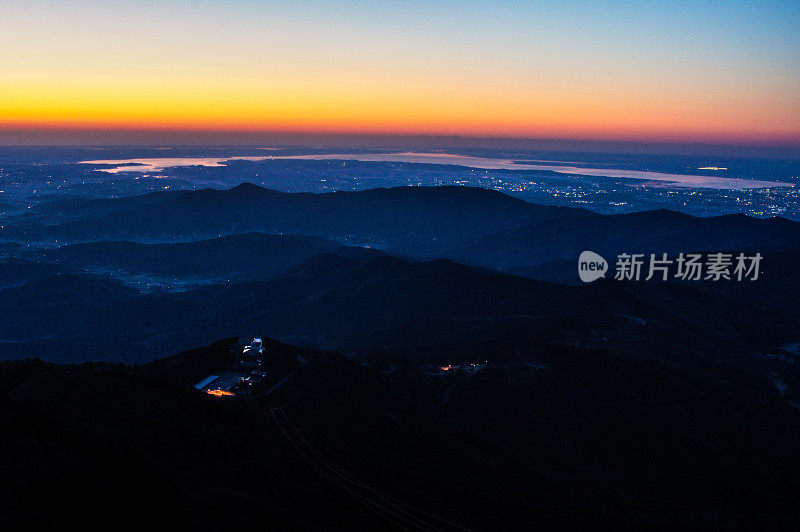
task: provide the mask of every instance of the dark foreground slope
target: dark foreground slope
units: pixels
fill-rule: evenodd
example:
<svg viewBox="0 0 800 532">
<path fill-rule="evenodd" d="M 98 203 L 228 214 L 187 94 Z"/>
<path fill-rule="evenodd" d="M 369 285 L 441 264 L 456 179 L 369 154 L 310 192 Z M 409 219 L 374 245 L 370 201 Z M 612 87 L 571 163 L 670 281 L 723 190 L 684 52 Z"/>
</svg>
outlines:
<svg viewBox="0 0 800 532">
<path fill-rule="evenodd" d="M 114 526 L 167 529 L 263 527 L 273 529 L 375 529 L 382 524 L 367 510 L 314 476 L 298 456 L 289 453 L 276 428 L 241 404 L 210 401 L 191 387 L 185 389 L 119 366 L 88 365 L 59 368 L 35 362 L 5 363 L 0 370 L 0 424 L 3 436 L 0 445 L 3 480 L 0 498 L 4 526 L 9 530 L 70 530 Z"/>
<path fill-rule="evenodd" d="M 431 375 L 411 364 L 360 366 L 340 356 L 272 344 L 270 348 L 298 358 L 291 379 L 267 397 L 220 401 L 190 387 L 195 376 L 220 371 L 230 364 L 230 342 L 224 342 L 139 368 L 103 365 L 55 366 L 32 361 L 0 364 L 0 410 L 4 520 L 56 529 L 124 520 L 133 526 L 262 527 L 276 529 L 394 529 L 391 521 L 368 508 L 351 493 L 309 466 L 282 431 L 291 422 L 315 452 L 344 476 L 436 516 L 471 529 L 614 527 L 619 529 L 666 528 L 796 528 L 800 517 L 794 499 L 799 488 L 800 466 L 794 455 L 800 442 L 800 413 L 774 389 L 765 371 L 709 353 L 707 359 L 657 355 L 639 350 L 560 348 L 496 360 L 475 374 Z M 263 413 L 271 407 L 283 407 L 282 425 Z"/>
</svg>

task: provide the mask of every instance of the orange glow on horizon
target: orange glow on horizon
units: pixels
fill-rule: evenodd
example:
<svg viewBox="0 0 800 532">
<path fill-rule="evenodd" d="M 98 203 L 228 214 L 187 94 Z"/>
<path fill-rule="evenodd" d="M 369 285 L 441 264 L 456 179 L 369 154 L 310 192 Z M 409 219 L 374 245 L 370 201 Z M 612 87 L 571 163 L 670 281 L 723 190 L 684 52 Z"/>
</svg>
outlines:
<svg viewBox="0 0 800 532">
<path fill-rule="evenodd" d="M 95 86 L 78 82 L 63 84 L 56 92 L 41 84 L 23 83 L 0 85 L 0 129 L 143 130 L 325 133 L 413 135 L 464 135 L 469 136 L 608 139 L 636 139 L 654 141 L 795 141 L 800 139 L 800 130 L 793 116 L 785 112 L 787 106 L 800 108 L 800 103 L 764 101 L 760 106 L 747 105 L 747 98 L 730 95 L 690 95 L 677 100 L 666 93 L 633 96 L 625 91 L 557 91 L 551 87 L 533 89 L 480 86 L 461 90 L 402 87 L 381 83 L 364 86 L 333 82 L 300 84 L 286 81 L 265 88 L 254 82 L 237 85 L 207 84 L 200 91 L 196 85 L 182 83 L 159 87 L 121 83 L 119 87 Z"/>
<path fill-rule="evenodd" d="M 6 0 L 0 20 L 0 133 L 16 130 L 33 132 L 59 128 L 73 131 L 114 130 L 390 135 L 460 135 L 474 137 L 729 143 L 800 143 L 800 56 L 797 45 L 798 2 L 743 5 L 707 4 L 627 6 L 613 9 L 567 2 L 470 2 L 455 9 L 438 2 L 407 2 L 402 10 L 383 2 L 321 2 L 283 3 L 162 0 L 158 2 L 61 2 L 37 0 Z"/>
</svg>

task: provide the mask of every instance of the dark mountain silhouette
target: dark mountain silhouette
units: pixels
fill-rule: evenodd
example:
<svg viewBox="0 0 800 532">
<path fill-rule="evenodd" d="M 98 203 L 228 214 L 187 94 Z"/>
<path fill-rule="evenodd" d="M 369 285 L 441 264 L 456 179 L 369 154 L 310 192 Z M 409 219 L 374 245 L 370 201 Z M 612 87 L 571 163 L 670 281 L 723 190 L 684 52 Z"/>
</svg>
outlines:
<svg viewBox="0 0 800 532">
<path fill-rule="evenodd" d="M 293 235 L 275 235 L 259 233 L 239 234 L 208 240 L 170 244 L 144 244 L 126 241 L 108 241 L 77 244 L 42 250 L 31 254 L 44 261 L 79 269 L 92 269 L 101 268 L 113 271 L 120 270 L 131 273 L 175 277 L 199 277 L 227 281 L 258 279 L 265 279 L 282 272 L 320 253 L 338 254 L 355 258 L 365 258 L 377 256 L 379 252 L 363 248 L 351 247 L 318 238 Z"/>
<path fill-rule="evenodd" d="M 491 191 L 462 187 L 380 189 L 353 193 L 286 194 L 244 184 L 233 189 L 162 193 L 116 200 L 74 200 L 45 204 L 4 224 L 0 237 L 40 238 L 61 248 L 4 245 L 0 268 L 0 359 L 39 358 L 55 362 L 117 361 L 139 366 L 92 363 L 59 366 L 37 360 L 0 362 L 0 469 L 5 473 L 0 511 L 8 528 L 53 529 L 123 522 L 129 526 L 369 530 L 390 527 L 392 513 L 370 511 L 360 496 L 402 500 L 427 513 L 415 514 L 479 530 L 503 528 L 678 528 L 797 529 L 800 521 L 794 500 L 800 488 L 800 464 L 795 458 L 800 439 L 800 358 L 786 342 L 799 342 L 800 290 L 798 224 L 781 219 L 760 220 L 739 216 L 696 218 L 663 210 L 605 217 L 580 210 L 538 206 Z M 758 282 L 619 282 L 608 279 L 581 286 L 552 284 L 498 270 L 569 282 L 578 253 L 587 248 L 612 258 L 618 252 L 760 251 L 764 257 Z M 201 379 L 233 368 L 235 336 L 265 337 L 265 366 L 273 393 L 230 400 L 208 397 L 192 387 Z M 142 293 L 109 276 L 85 273 L 102 269 L 154 275 L 215 277 L 221 283 L 180 292 Z M 452 363 L 484 363 L 480 370 L 446 372 L 438 367 Z M 341 243 L 369 244 L 383 251 L 345 246 Z"/>
<path fill-rule="evenodd" d="M 162 355 L 174 348 L 220 337 L 220 331 L 293 338 L 316 345 L 365 346 L 378 341 L 375 334 L 390 334 L 390 344 L 406 344 L 405 334 L 391 338 L 399 326 L 430 327 L 434 320 L 443 320 L 454 325 L 456 338 L 459 330 L 473 330 L 487 316 L 491 326 L 509 317 L 532 326 L 530 334 L 546 326 L 547 318 L 572 320 L 573 310 L 557 303 L 573 294 L 580 296 L 585 291 L 485 271 L 445 261 L 414 263 L 391 257 L 363 260 L 334 255 L 319 255 L 271 280 L 214 286 L 180 293 L 142 295 L 107 278 L 83 275 L 63 275 L 2 291 L 0 314 L 8 317 L 0 322 L 0 338 L 13 339 L 57 338 L 58 350 L 52 350 L 53 341 L 22 344 L 0 344 L 5 353 L 18 349 L 30 355 L 73 357 L 85 356 L 87 343 L 104 346 L 91 351 L 113 360 L 133 360 Z"/>
<path fill-rule="evenodd" d="M 481 234 L 533 220 L 548 219 L 571 213 L 590 213 L 574 209 L 534 205 L 491 190 L 467 187 L 403 187 L 352 192 L 336 192 L 323 194 L 283 193 L 244 183 L 230 190 L 203 190 L 141 196 L 139 205 L 134 198 L 104 200 L 98 216 L 51 226 L 10 226 L 3 230 L 6 237 L 43 237 L 64 240 L 132 239 L 137 240 L 184 240 L 257 231 L 271 233 L 300 234 L 341 240 L 387 244 L 392 248 L 402 249 L 411 243 L 471 234 Z M 90 205 L 81 206 L 81 218 Z"/>
<path fill-rule="evenodd" d="M 0 258 L 0 289 L 7 288 L 54 276 L 60 273 L 66 272 L 69 269 L 52 264 L 24 260 L 12 257 Z"/>
<path fill-rule="evenodd" d="M 103 276 L 67 274 L 60 274 L 55 276 L 31 282 L 24 285 L 3 290 L 0 302 L 0 338 L 6 341 L 45 338 L 62 335 L 106 334 L 107 330 L 93 333 L 92 323 L 98 313 L 112 311 L 140 293 L 135 290 L 124 286 L 120 283 Z"/>
<path fill-rule="evenodd" d="M 281 432 L 263 417 L 243 405 L 209 401 L 192 387 L 172 384 L 172 375 L 159 378 L 126 367 L 103 365 L 55 366 L 33 361 L 0 365 L 0 463 L 6 479 L 0 491 L 0 502 L 5 528 L 67 530 L 92 526 L 101 527 L 124 519 L 126 526 L 146 528 L 156 523 L 167 528 L 250 526 L 259 522 L 278 529 L 322 529 L 333 526 L 345 529 L 377 529 L 384 522 L 345 493 L 316 476 L 282 438 Z"/>
<path fill-rule="evenodd" d="M 79 202 L 71 215 L 69 202 L 60 204 L 60 217 L 77 219 L 54 225 L 33 224 L 36 214 L 23 225 L 12 223 L 0 232 L 6 238 L 42 238 L 61 242 L 95 240 L 182 241 L 253 232 L 305 235 L 359 245 L 367 245 L 392 253 L 423 258 L 449 258 L 460 262 L 537 277 L 546 272 L 536 266 L 561 260 L 574 260 L 586 248 L 608 256 L 610 261 L 621 252 L 666 253 L 732 250 L 769 252 L 800 248 L 800 224 L 782 218 L 756 219 L 741 215 L 700 218 L 665 210 L 616 215 L 599 215 L 577 209 L 534 205 L 491 190 L 467 187 L 412 187 L 318 194 L 276 192 L 246 183 L 229 190 L 203 190 L 152 194 L 133 198 L 98 200 L 96 215 L 91 215 L 95 202 Z M 548 279 L 563 280 L 553 271 Z M 52 220 L 49 206 L 44 219 Z"/>
<path fill-rule="evenodd" d="M 296 348 L 268 341 L 270 351 L 295 361 L 290 380 L 267 397 L 219 400 L 191 387 L 198 375 L 221 372 L 231 365 L 233 339 L 138 367 L 102 364 L 59 366 L 33 361 L 0 363 L 0 455 L 5 478 L 0 498 L 5 524 L 13 528 L 64 528 L 103 525 L 122 517 L 131 526 L 226 527 L 263 523 L 278 529 L 388 529 L 397 513 L 371 511 L 355 494 L 389 494 L 394 504 L 423 510 L 415 514 L 483 531 L 504 523 L 561 530 L 589 526 L 618 529 L 689 528 L 794 529 L 800 521 L 793 499 L 799 488 L 800 467 L 793 457 L 800 442 L 800 412 L 770 384 L 770 367 L 726 358 L 719 352 L 702 350 L 549 348 L 494 360 L 476 374 L 430 375 L 415 365 L 398 361 L 387 375 L 336 354 Z M 311 466 L 321 460 L 335 465 L 328 477 Z M 797 371 L 785 365 L 782 377 L 795 385 Z M 273 420 L 269 407 L 278 407 L 286 415 Z"/>
<path fill-rule="evenodd" d="M 182 191 L 160 191 L 143 195 L 115 198 L 83 198 L 77 197 L 53 200 L 37 206 L 35 212 L 35 216 L 45 218 L 49 224 L 71 220 L 90 219 L 154 205 L 166 202 L 180 195 Z"/>
<path fill-rule="evenodd" d="M 487 266 L 557 280 L 556 275 L 544 276 L 548 269 L 535 267 L 541 264 L 567 259 L 572 270 L 581 251 L 592 250 L 613 261 L 619 253 L 650 253 L 674 255 L 681 252 L 703 251 L 718 252 L 733 250 L 752 252 L 771 252 L 800 248 L 800 224 L 783 218 L 758 219 L 740 215 L 729 215 L 707 218 L 699 218 L 667 210 L 659 210 L 637 213 L 576 218 L 567 216 L 545 222 L 512 228 L 448 245 L 448 256 L 461 262 Z"/>
<path fill-rule="evenodd" d="M 105 360 L 143 360 L 227 335 L 265 335 L 302 344 L 334 347 L 356 353 L 381 352 L 411 357 L 483 356 L 556 343 L 592 342 L 593 334 L 621 343 L 646 345 L 670 340 L 676 346 L 698 343 L 740 353 L 793 340 L 800 318 L 789 291 L 775 290 L 782 282 L 796 283 L 797 275 L 787 266 L 764 271 L 765 284 L 753 283 L 747 291 L 699 284 L 601 282 L 579 287 L 550 284 L 458 264 L 450 261 L 412 262 L 389 256 L 367 259 L 322 254 L 270 280 L 204 287 L 186 292 L 142 295 L 104 277 L 63 275 L 0 292 L 0 339 L 27 341 L 0 344 L 0 353 L 8 357 L 37 356 L 64 361 L 85 359 L 87 353 Z M 647 321 L 647 327 L 631 327 L 632 315 Z"/>
</svg>

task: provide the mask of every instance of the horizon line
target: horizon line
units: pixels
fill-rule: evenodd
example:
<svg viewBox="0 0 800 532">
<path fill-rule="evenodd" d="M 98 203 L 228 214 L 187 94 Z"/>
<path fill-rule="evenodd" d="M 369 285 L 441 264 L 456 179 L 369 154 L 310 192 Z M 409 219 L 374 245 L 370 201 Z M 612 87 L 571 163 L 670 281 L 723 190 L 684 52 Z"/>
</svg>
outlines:
<svg viewBox="0 0 800 532">
<path fill-rule="evenodd" d="M 800 158 L 800 139 L 705 139 L 649 138 L 641 136 L 613 136 L 601 137 L 496 135 L 373 132 L 221 129 L 151 128 L 38 128 L 34 127 L 6 128 L 0 126 L 0 147 L 146 147 L 151 146 L 190 147 L 217 146 L 246 148 L 272 145 L 336 148 L 424 148 L 428 149 L 465 148 L 508 149 L 558 151 L 599 151 L 645 153 L 727 154 L 760 155 L 775 157 Z"/>
</svg>

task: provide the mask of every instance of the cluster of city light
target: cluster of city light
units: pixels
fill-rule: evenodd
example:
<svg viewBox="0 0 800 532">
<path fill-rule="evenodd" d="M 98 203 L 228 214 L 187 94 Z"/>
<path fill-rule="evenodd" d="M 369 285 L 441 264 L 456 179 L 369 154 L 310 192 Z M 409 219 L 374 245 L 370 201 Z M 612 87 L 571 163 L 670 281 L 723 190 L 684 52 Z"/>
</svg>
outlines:
<svg viewBox="0 0 800 532">
<path fill-rule="evenodd" d="M 207 394 L 218 397 L 232 396 L 236 395 L 234 393 L 226 390 L 218 389 L 210 389 L 206 391 Z"/>
</svg>

